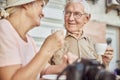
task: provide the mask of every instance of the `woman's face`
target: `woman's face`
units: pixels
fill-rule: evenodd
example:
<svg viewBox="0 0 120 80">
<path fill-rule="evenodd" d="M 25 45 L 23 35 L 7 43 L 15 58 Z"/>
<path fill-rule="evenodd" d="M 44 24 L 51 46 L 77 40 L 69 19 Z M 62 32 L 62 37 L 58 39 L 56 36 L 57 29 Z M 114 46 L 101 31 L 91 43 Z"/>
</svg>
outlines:
<svg viewBox="0 0 120 80">
<path fill-rule="evenodd" d="M 40 25 L 40 21 L 43 16 L 44 16 L 42 11 L 44 6 L 44 2 L 41 0 L 36 0 L 36 1 L 30 4 L 30 6 L 28 3 L 29 8 L 27 10 L 27 15 L 31 21 L 31 22 L 33 25 L 34 26 L 39 26 Z"/>
</svg>

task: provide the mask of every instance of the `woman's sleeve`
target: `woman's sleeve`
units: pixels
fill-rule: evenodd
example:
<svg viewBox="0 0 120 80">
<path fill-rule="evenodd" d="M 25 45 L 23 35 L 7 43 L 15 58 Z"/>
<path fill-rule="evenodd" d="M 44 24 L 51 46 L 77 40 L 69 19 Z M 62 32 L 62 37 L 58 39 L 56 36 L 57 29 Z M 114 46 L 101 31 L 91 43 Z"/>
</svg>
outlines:
<svg viewBox="0 0 120 80">
<path fill-rule="evenodd" d="M 11 34 L 11 31 L 8 27 L 4 26 L 0 26 L 0 67 L 12 65 L 19 64 L 21 64 L 21 61 L 19 51 L 19 47 L 18 47 L 16 38 L 12 32 Z"/>
</svg>

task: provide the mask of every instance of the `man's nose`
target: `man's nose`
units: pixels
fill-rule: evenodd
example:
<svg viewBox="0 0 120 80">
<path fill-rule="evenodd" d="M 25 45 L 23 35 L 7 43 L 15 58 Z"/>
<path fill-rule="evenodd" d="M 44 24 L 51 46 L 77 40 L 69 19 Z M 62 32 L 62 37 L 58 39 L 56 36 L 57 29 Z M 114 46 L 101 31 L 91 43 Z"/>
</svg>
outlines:
<svg viewBox="0 0 120 80">
<path fill-rule="evenodd" d="M 69 20 L 74 20 L 74 16 L 72 12 L 69 17 Z"/>
</svg>

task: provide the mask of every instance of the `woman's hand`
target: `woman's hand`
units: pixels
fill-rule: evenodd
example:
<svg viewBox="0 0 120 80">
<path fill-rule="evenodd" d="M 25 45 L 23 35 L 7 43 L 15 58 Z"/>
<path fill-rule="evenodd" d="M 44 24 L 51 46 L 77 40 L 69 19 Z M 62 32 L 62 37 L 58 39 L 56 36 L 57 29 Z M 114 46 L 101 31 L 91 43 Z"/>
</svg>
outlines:
<svg viewBox="0 0 120 80">
<path fill-rule="evenodd" d="M 47 37 L 44 42 L 41 48 L 43 50 L 45 50 L 51 53 L 53 53 L 64 46 L 64 39 L 65 35 L 64 37 L 64 31 L 63 30 L 59 30 L 55 32 Z"/>
<path fill-rule="evenodd" d="M 67 60 L 67 64 L 71 64 L 78 59 L 78 56 L 75 55 L 70 52 L 66 52 L 68 53 L 63 56 L 65 57 L 66 55 L 66 61 L 64 60 L 65 63 Z"/>
</svg>

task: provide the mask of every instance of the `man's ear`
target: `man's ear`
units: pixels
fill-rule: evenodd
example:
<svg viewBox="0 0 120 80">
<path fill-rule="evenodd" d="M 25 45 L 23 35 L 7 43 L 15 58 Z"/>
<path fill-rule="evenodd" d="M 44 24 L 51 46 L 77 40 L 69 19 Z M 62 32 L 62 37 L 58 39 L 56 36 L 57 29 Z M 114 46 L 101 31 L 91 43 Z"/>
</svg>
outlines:
<svg viewBox="0 0 120 80">
<path fill-rule="evenodd" d="M 91 16 L 91 14 L 86 14 L 85 23 L 85 24 L 90 20 Z"/>
<path fill-rule="evenodd" d="M 91 14 L 89 14 L 87 15 L 88 21 L 89 21 L 91 17 Z"/>
</svg>

